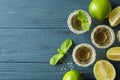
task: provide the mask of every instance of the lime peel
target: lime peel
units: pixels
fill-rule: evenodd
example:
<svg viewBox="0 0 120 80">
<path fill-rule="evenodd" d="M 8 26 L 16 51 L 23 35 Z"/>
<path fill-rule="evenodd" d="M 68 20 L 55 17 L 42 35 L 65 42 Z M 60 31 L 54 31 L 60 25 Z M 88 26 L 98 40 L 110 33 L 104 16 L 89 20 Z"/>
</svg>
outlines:
<svg viewBox="0 0 120 80">
<path fill-rule="evenodd" d="M 91 0 L 90 4 L 89 5 L 89 12 L 91 15 L 91 16 L 100 21 L 102 21 L 106 19 L 109 15 L 109 14 L 111 11 L 111 5 L 110 0 Z"/>
<path fill-rule="evenodd" d="M 77 70 L 71 70 L 69 71 L 64 74 L 64 75 L 62 80 L 84 80 L 83 76 L 81 72 Z"/>
</svg>

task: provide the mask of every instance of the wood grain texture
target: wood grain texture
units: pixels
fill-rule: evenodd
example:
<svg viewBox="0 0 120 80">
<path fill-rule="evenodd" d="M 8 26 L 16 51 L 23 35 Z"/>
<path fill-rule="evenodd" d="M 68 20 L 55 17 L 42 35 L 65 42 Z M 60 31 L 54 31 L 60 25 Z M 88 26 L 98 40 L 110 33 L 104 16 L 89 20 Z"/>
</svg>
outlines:
<svg viewBox="0 0 120 80">
<path fill-rule="evenodd" d="M 72 12 L 77 9 L 83 9 L 88 12 L 88 7 L 90 0 L 59 0 L 54 0 L 50 1 L 46 0 L 14 0 L 0 0 L 0 28 L 13 28 L 17 29 L 22 28 L 40 28 L 57 28 L 55 29 L 62 28 L 67 28 L 67 24 L 66 23 L 68 15 Z M 120 1 L 118 0 L 111 0 L 113 8 L 119 5 Z M 95 21 L 94 23 L 96 24 L 100 24 Z"/>
<path fill-rule="evenodd" d="M 0 70 L 1 74 L 8 74 L 4 76 L 9 76 L 7 77 L 2 77 L 0 78 L 1 80 L 5 79 L 8 80 L 10 79 L 21 80 L 19 79 L 28 80 L 30 79 L 35 80 L 33 79 L 38 80 L 44 79 L 48 80 L 49 78 L 51 79 L 55 79 L 60 80 L 64 73 L 72 68 L 73 69 L 77 69 L 83 72 L 84 75 L 87 79 L 92 80 L 94 79 L 94 76 L 92 72 L 93 66 L 93 65 L 87 68 L 83 68 L 79 67 L 73 62 L 71 54 L 72 54 L 72 50 L 74 47 L 76 45 L 80 43 L 88 43 L 92 45 L 90 38 L 90 33 L 93 31 L 91 30 L 83 35 L 78 35 L 74 34 L 67 29 L 0 29 L 0 45 Z M 71 38 L 74 42 L 74 44 L 71 49 L 65 57 L 60 61 L 58 65 L 54 67 L 49 65 L 49 59 L 58 51 L 56 50 L 66 38 Z M 97 56 L 97 60 L 95 61 L 102 59 L 106 59 L 105 52 L 106 54 L 107 49 L 103 50 L 96 48 Z M 119 63 L 113 62 L 112 62 L 117 68 L 118 72 L 120 70 L 119 65 Z M 119 45 L 118 41 L 116 40 L 114 44 L 110 47 L 114 46 Z M 31 77 L 35 75 L 37 77 Z M 55 77 L 51 77 L 55 75 L 57 76 Z M 24 76 L 19 78 L 18 76 Z M 70 63 L 73 65 L 68 65 Z M 114 31 L 117 32 L 117 29 Z M 47 76 L 47 77 L 44 76 L 48 75 Z M 34 69 L 36 68 L 37 70 Z M 12 76 L 15 75 L 17 76 Z M 12 67 L 12 71 L 11 69 Z M 21 69 L 22 67 L 22 71 Z"/>
<path fill-rule="evenodd" d="M 92 19 L 92 25 L 90 31 L 82 35 L 77 35 L 71 32 L 68 28 L 66 23 L 68 15 L 72 12 L 77 9 L 83 9 L 88 12 L 88 7 L 90 0 L 51 0 L 53 1 L 45 0 L 0 0 L 0 80 L 61 80 L 65 72 L 71 69 L 76 69 L 82 71 L 84 76 L 85 76 L 86 80 L 95 80 L 93 73 L 93 64 L 89 67 L 85 68 L 80 67 L 75 64 L 72 59 L 72 51 L 75 46 L 76 45 L 82 43 L 88 43 L 92 45 L 90 38 L 90 35 L 93 29 L 96 25 L 103 24 L 109 25 L 107 19 L 103 22 L 99 22 L 94 19 Z M 66 38 L 69 38 L 73 40 L 74 44 L 65 57 L 60 61 L 58 65 L 54 66 L 50 66 L 49 63 L 49 59 L 57 52 L 56 48 L 57 49 Z M 97 57 L 96 61 L 102 59 L 106 59 L 106 54 L 107 49 L 103 50 L 96 48 L 95 47 L 97 54 L 96 58 Z M 111 61 L 111 63 L 115 66 L 117 73 L 117 75 L 116 80 L 120 79 L 119 75 L 120 67 L 120 62 L 115 62 Z M 118 0 L 110 0 L 113 8 L 119 5 L 120 5 L 120 1 Z M 120 46 L 120 43 L 116 40 L 112 46 L 110 47 L 116 46 Z M 113 28 L 116 34 L 119 29 L 120 31 L 120 27 L 115 27 L 117 28 Z"/>
<path fill-rule="evenodd" d="M 90 37 L 92 30 L 91 30 L 83 35 L 78 35 L 74 34 L 67 29 L 0 29 L 0 62 L 49 62 L 50 57 L 56 53 L 57 53 L 57 48 L 59 48 L 62 42 L 67 38 L 73 39 L 74 45 L 69 52 L 72 54 L 72 50 L 74 46 L 80 43 L 88 43 L 92 45 Z M 99 54 L 100 53 L 98 58 L 104 57 L 105 55 L 102 55 L 102 53 L 105 54 L 105 51 L 107 50 L 103 50 L 96 48 Z M 117 40 L 116 41 L 113 46 L 119 44 Z M 114 31 L 117 32 L 117 31 L 118 30 Z"/>
<path fill-rule="evenodd" d="M 16 80 L 39 80 L 46 79 L 46 80 L 50 79 L 61 80 L 61 79 L 63 75 L 67 70 L 61 70 L 62 68 L 64 69 L 66 67 L 68 70 L 68 66 L 65 64 L 64 63 L 64 68 L 62 65 L 58 65 L 58 66 L 53 68 L 53 66 L 52 68 L 49 64 L 41 63 L 36 63 L 38 64 L 34 63 L 1 63 L 0 68 L 0 74 L 1 80 L 13 80 L 11 79 Z M 87 70 L 89 69 L 84 69 L 84 72 L 85 70 L 87 75 L 88 72 Z M 47 69 L 48 68 L 50 69 Z"/>
</svg>

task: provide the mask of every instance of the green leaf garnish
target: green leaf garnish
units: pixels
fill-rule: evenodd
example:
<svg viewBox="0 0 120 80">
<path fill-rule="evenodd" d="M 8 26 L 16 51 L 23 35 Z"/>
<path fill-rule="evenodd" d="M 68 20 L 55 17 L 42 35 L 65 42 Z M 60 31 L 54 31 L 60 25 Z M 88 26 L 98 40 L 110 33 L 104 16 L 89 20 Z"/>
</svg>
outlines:
<svg viewBox="0 0 120 80">
<path fill-rule="evenodd" d="M 64 50 L 62 50 L 58 48 L 58 50 L 57 48 L 58 53 L 62 54 L 66 54 L 62 51 Z"/>
<path fill-rule="evenodd" d="M 87 17 L 85 13 L 86 12 L 81 11 L 83 10 L 78 10 L 78 20 L 86 22 L 88 22 Z"/>
<path fill-rule="evenodd" d="M 72 40 L 68 39 L 66 39 L 62 44 L 60 48 L 61 51 L 62 49 L 63 54 L 66 54 L 69 49 L 72 45 Z"/>
<path fill-rule="evenodd" d="M 50 61 L 50 65 L 56 65 L 60 59 L 62 59 L 67 52 L 70 48 L 72 45 L 72 40 L 68 39 L 66 39 L 62 44 L 60 48 L 57 49 L 58 53 L 56 54 L 52 57 L 51 57 Z"/>
<path fill-rule="evenodd" d="M 90 24 L 89 23 L 86 15 L 85 12 L 84 12 L 81 10 L 79 10 L 78 13 L 78 20 L 80 20 L 82 24 L 82 29 L 86 31 L 88 31 L 90 27 Z"/>
<path fill-rule="evenodd" d="M 82 29 L 86 31 L 89 31 L 90 25 L 90 24 L 85 22 L 83 23 L 82 24 Z"/>
<path fill-rule="evenodd" d="M 55 54 L 50 60 L 50 65 L 56 65 L 60 59 L 62 59 L 64 56 L 64 54 Z"/>
</svg>

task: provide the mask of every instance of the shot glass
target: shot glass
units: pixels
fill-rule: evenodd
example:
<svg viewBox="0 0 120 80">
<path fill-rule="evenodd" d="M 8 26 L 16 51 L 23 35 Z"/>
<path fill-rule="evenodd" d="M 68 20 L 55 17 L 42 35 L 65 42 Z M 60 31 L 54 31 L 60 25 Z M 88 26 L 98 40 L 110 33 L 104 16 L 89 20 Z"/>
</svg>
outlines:
<svg viewBox="0 0 120 80">
<path fill-rule="evenodd" d="M 90 44 L 84 43 L 82 44 L 80 44 L 76 46 L 73 50 L 72 56 L 73 58 L 73 60 L 78 66 L 83 67 L 87 67 L 94 63 L 94 62 L 96 58 L 96 52 L 94 48 L 94 46 L 93 48 Z"/>
<path fill-rule="evenodd" d="M 99 26 L 95 27 L 91 34 L 91 40 L 95 47 L 96 46 L 98 48 L 104 49 L 110 47 L 113 43 L 115 39 L 115 35 L 113 30 L 108 26 L 104 25 L 97 25 Z"/>
<path fill-rule="evenodd" d="M 78 34 L 82 34 L 88 31 L 83 30 L 82 27 L 82 23 L 79 19 L 78 21 L 78 14 L 79 10 L 75 10 L 74 12 L 70 13 L 70 14 L 67 21 L 68 27 L 72 32 Z M 87 11 L 81 10 L 87 17 L 87 19 L 90 25 L 91 25 L 91 21 L 92 22 L 90 15 L 86 12 Z"/>
</svg>

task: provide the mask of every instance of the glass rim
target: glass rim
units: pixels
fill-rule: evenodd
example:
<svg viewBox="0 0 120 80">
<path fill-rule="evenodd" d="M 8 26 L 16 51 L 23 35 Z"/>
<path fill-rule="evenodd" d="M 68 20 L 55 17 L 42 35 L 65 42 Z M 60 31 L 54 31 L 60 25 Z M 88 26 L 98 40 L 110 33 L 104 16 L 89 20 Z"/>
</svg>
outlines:
<svg viewBox="0 0 120 80">
<path fill-rule="evenodd" d="M 95 49 L 92 45 L 85 43 L 81 43 L 83 44 L 79 44 L 76 46 L 75 47 L 73 50 L 72 54 L 73 60 L 77 65 L 83 67 L 87 67 L 93 64 L 96 58 L 96 53 Z M 83 63 L 79 63 L 76 58 L 75 55 L 76 57 L 76 51 L 81 47 L 83 46 L 88 47 L 92 52 L 91 56 L 92 54 L 91 58 L 90 58 L 88 63 L 84 63 L 83 65 Z"/>
<path fill-rule="evenodd" d="M 102 49 L 108 48 L 109 47 L 113 44 L 115 39 L 115 35 L 114 31 L 109 27 L 111 26 L 103 25 L 100 25 L 96 26 L 93 30 L 91 34 L 91 40 L 95 47 Z M 94 39 L 94 33 L 100 28 L 104 28 L 108 30 L 111 34 L 111 38 L 110 42 L 106 45 L 102 46 L 96 43 Z"/>
</svg>

